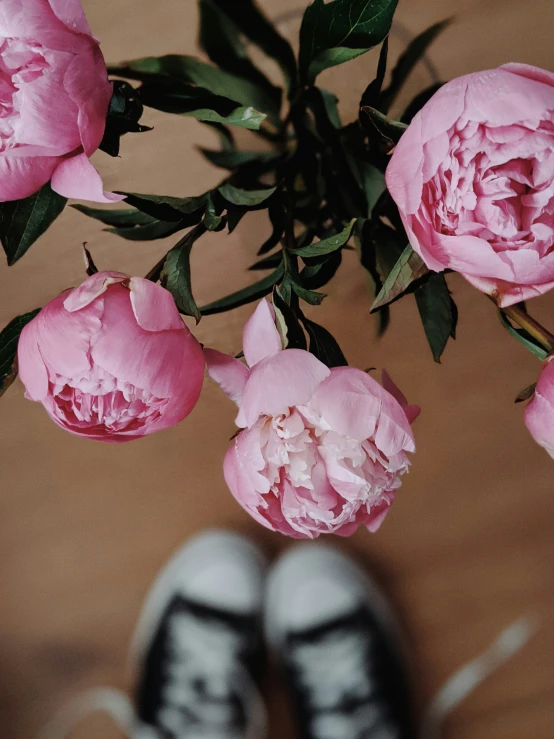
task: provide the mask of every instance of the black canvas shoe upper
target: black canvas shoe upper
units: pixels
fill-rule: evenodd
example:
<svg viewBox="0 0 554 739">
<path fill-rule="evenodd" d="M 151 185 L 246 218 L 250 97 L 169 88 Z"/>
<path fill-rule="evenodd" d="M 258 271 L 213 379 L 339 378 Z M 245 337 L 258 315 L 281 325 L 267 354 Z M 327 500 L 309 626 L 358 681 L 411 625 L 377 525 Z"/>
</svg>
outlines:
<svg viewBox="0 0 554 739">
<path fill-rule="evenodd" d="M 259 619 L 217 610 L 188 600 L 180 595 L 175 595 L 164 612 L 143 661 L 142 676 L 137 690 L 136 707 L 138 719 L 162 739 L 243 739 L 249 720 L 248 712 L 254 680 L 260 672 L 262 660 Z"/>
<path fill-rule="evenodd" d="M 351 613 L 311 629 L 287 633 L 280 655 L 284 661 L 288 682 L 296 706 L 302 739 L 412 739 L 410 703 L 405 670 L 388 635 L 369 608 L 361 607 Z"/>
</svg>

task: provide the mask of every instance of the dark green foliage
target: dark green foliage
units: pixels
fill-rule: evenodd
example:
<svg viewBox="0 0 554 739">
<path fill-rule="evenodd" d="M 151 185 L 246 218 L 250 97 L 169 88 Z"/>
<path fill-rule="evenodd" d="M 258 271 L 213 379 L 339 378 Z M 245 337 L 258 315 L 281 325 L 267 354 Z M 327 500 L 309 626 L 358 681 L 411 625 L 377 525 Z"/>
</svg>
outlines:
<svg viewBox="0 0 554 739">
<path fill-rule="evenodd" d="M 309 351 L 330 368 L 349 365 L 337 342 L 327 329 L 309 320 L 302 316 L 302 321 L 310 340 L 309 347 Z"/>
<path fill-rule="evenodd" d="M 113 83 L 113 92 L 109 107 L 105 131 L 99 148 L 114 157 L 119 155 L 121 138 L 124 134 L 132 132 L 142 132 L 152 130 L 149 127 L 139 124 L 143 111 L 143 106 L 138 98 L 135 90 L 129 83 L 118 80 Z"/>
<path fill-rule="evenodd" d="M 193 296 L 191 281 L 190 256 L 192 248 L 197 240 L 206 230 L 204 225 L 200 224 L 186 234 L 166 256 L 161 277 L 161 283 L 173 296 L 178 308 L 181 313 L 195 317 L 197 322 L 202 318 Z"/>
<path fill-rule="evenodd" d="M 62 197 L 52 190 L 50 184 L 46 184 L 35 194 L 22 200 L 0 203 L 0 240 L 6 254 L 9 266 L 15 264 L 50 226 L 62 212 L 67 202 L 67 198 Z"/>
<path fill-rule="evenodd" d="M 17 349 L 20 334 L 24 327 L 39 313 L 40 309 L 38 309 L 15 318 L 0 332 L 0 397 L 17 377 Z"/>
<path fill-rule="evenodd" d="M 440 274 L 432 274 L 426 282 L 416 289 L 415 294 L 416 301 L 427 339 L 435 361 L 439 363 L 449 338 L 455 338 L 458 315 L 457 309 L 448 289 L 444 275 Z"/>
<path fill-rule="evenodd" d="M 313 82 L 319 73 L 325 69 L 348 61 L 366 52 L 383 41 L 389 32 L 398 0 L 332 0 L 328 2 L 321 0 L 315 0 L 305 11 L 300 34 L 300 68 L 301 78 L 308 83 Z"/>
</svg>

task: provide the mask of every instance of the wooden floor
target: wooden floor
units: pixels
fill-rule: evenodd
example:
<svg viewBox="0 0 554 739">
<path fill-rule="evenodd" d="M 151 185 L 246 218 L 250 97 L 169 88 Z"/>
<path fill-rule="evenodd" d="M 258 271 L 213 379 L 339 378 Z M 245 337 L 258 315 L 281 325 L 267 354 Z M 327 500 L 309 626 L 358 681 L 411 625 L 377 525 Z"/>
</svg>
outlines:
<svg viewBox="0 0 554 739">
<path fill-rule="evenodd" d="M 525 612 L 539 616 L 539 635 L 454 713 L 444 735 L 450 739 L 551 739 L 554 735 L 554 462 L 529 439 L 513 397 L 536 378 L 540 364 L 503 331 L 489 302 L 458 278 L 451 281 L 461 315 L 457 341 L 446 351 L 442 366 L 433 364 L 410 298 L 395 306 L 391 330 L 377 343 L 363 275 L 351 252 L 317 317 L 339 336 L 352 365 L 387 367 L 409 397 L 424 409 L 415 429 L 418 452 L 389 519 L 376 536 L 363 532 L 339 545 L 362 556 L 378 574 L 406 623 L 419 698 L 423 704 L 458 666 L 480 653 L 504 627 Z M 18 382 L 0 402 L 0 736 L 4 739 L 31 739 L 58 707 L 87 687 L 107 683 L 127 689 L 133 681 L 126 671 L 126 650 L 142 600 L 158 568 L 184 539 L 207 526 L 228 526 L 253 535 L 274 556 L 290 543 L 258 528 L 233 501 L 222 479 L 221 460 L 233 427 L 233 408 L 210 382 L 190 419 L 174 429 L 125 447 L 96 444 L 69 436 L 53 425 L 39 405 L 26 401 Z M 402 0 L 393 48 L 406 30 L 413 32 L 455 12 L 458 20 L 436 45 L 431 57 L 444 78 L 514 60 L 552 67 L 553 1 L 479 0 Z M 103 232 L 93 223 L 69 208 L 44 239 L 13 269 L 0 265 L 0 326 L 16 314 L 40 305 L 83 277 L 80 246 L 86 240 L 99 267 L 144 275 L 163 253 L 167 244 L 127 244 Z M 197 145 L 216 145 L 207 129 L 194 121 L 150 113 L 153 133 L 127 138 L 119 161 L 100 154 L 96 160 L 109 188 L 182 195 L 202 192 L 221 176 L 198 155 Z M 84 0 L 88 16 L 109 60 L 176 51 L 195 53 L 196 15 L 195 0 Z M 192 254 L 197 298 L 203 303 L 253 279 L 243 270 L 269 230 L 262 218 L 251 214 L 231 237 L 207 237 Z M 371 78 L 375 57 L 364 57 L 349 68 L 329 71 L 324 82 L 341 96 L 344 112 L 355 111 L 355 99 Z M 250 307 L 201 321 L 197 338 L 227 352 L 240 349 L 240 330 Z M 271 691 L 272 737 L 292 737 L 280 690 Z M 119 734 L 99 718 L 83 726 L 76 735 L 84 739 L 112 739 Z M 532 303 L 539 316 L 554 326 L 554 295 Z M 295 8 L 299 0 L 263 0 L 268 13 L 279 14 Z M 421 68 L 410 81 L 411 95 L 429 79 Z"/>
</svg>

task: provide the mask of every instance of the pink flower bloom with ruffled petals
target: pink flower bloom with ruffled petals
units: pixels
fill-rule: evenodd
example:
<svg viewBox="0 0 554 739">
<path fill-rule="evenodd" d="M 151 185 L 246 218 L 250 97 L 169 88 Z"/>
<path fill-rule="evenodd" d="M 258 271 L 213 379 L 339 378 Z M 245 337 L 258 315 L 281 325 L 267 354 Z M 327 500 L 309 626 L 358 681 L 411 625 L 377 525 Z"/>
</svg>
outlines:
<svg viewBox="0 0 554 739">
<path fill-rule="evenodd" d="M 447 268 L 457 271 L 478 289 L 494 297 L 501 306 L 508 306 L 544 293 L 554 287 L 554 73 L 524 64 L 507 64 L 498 68 L 462 76 L 444 85 L 413 119 L 394 151 L 386 173 L 387 186 L 398 207 L 411 244 L 430 269 L 439 272 Z"/>
<path fill-rule="evenodd" d="M 270 529 L 295 538 L 315 538 L 324 532 L 350 536 L 362 524 L 372 531 L 377 530 L 388 512 L 402 475 L 409 469 L 408 452 L 416 451 L 410 424 L 420 410 L 410 407 L 389 378 L 385 376 L 386 389 L 362 371 L 351 367 L 329 368 L 306 350 L 284 349 L 274 321 L 273 307 L 263 299 L 244 328 L 243 348 L 247 366 L 234 358 L 213 350 L 205 350 L 209 374 L 239 406 L 236 423 L 242 430 L 235 438 L 224 460 L 224 476 L 234 497 L 258 522 Z"/>
<path fill-rule="evenodd" d="M 526 407 L 524 417 L 525 423 L 534 440 L 547 451 L 550 456 L 554 458 L 554 365 L 553 358 L 549 358 L 544 364 L 532 398 Z"/>
<path fill-rule="evenodd" d="M 33 194 L 50 181 L 53 189 L 63 196 L 100 202 L 120 201 L 123 196 L 103 192 L 101 177 L 88 159 L 98 148 L 103 137 L 112 89 L 98 41 L 93 37 L 79 0 L 2 0 L 0 4 L 0 172 L 0 202 L 22 199 Z"/>
<path fill-rule="evenodd" d="M 19 373 L 29 399 L 42 403 L 52 419 L 61 427 L 79 436 L 107 442 L 129 441 L 175 425 L 189 414 L 197 402 L 203 382 L 205 363 L 201 347 L 184 323 L 169 292 L 151 281 L 114 272 L 102 272 L 91 276 L 77 288 L 66 291 L 46 305 L 22 331 L 18 348 Z"/>
</svg>

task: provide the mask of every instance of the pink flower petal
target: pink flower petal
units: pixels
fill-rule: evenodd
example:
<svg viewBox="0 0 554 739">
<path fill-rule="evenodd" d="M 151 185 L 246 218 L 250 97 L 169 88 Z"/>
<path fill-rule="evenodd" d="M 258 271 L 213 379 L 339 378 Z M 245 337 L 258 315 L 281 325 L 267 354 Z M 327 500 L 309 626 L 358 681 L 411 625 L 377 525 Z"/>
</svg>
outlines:
<svg viewBox="0 0 554 739">
<path fill-rule="evenodd" d="M 423 183 L 423 152 L 421 126 L 421 117 L 416 116 L 407 130 L 402 136 L 394 151 L 386 171 L 386 183 L 391 195 L 397 204 L 402 214 L 415 214 L 420 206 Z"/>
<path fill-rule="evenodd" d="M 50 7 L 58 19 L 72 32 L 91 36 L 91 31 L 82 7 L 80 0 L 48 0 Z M 28 2 L 28 0 L 23 1 Z"/>
<path fill-rule="evenodd" d="M 60 162 L 53 174 L 51 182 L 52 189 L 65 197 L 103 203 L 110 203 L 123 200 L 126 196 L 113 193 L 103 192 L 102 181 L 98 172 L 91 163 L 85 153 L 81 153 Z"/>
<path fill-rule="evenodd" d="M 35 401 L 43 401 L 48 392 L 48 374 L 38 347 L 38 340 L 39 334 L 37 317 L 27 324 L 22 331 L 19 339 L 18 348 L 18 366 L 19 376 L 26 390 L 26 396 Z"/>
<path fill-rule="evenodd" d="M 155 332 L 170 330 L 188 330 L 177 309 L 172 295 L 163 287 L 149 280 L 139 277 L 132 277 L 129 282 L 131 304 L 138 324 L 145 330 Z"/>
<path fill-rule="evenodd" d="M 386 370 L 382 370 L 382 385 L 384 389 L 392 395 L 403 409 L 407 417 L 410 424 L 414 422 L 421 412 L 420 406 L 410 405 L 405 397 L 396 385 Z"/>
<path fill-rule="evenodd" d="M 130 279 L 128 276 L 122 273 L 116 272 L 99 272 L 90 276 L 79 286 L 68 293 L 64 301 L 64 308 L 71 313 L 81 310 L 87 306 L 106 291 L 110 285 L 126 282 Z"/>
<path fill-rule="evenodd" d="M 507 126 L 529 121 L 538 123 L 548 106 L 553 104 L 552 88 L 532 78 L 514 74 L 504 68 L 486 70 L 468 76 L 471 80 L 467 88 L 465 111 L 469 119 L 484 123 L 488 126 Z"/>
<path fill-rule="evenodd" d="M 78 110 L 78 115 L 75 119 L 80 137 L 78 142 L 82 144 L 85 154 L 90 157 L 98 149 L 104 134 L 108 109 L 114 86 L 109 82 L 106 67 L 101 51 L 96 45 L 92 45 L 86 52 L 75 55 L 67 70 L 62 84 Z"/>
<path fill-rule="evenodd" d="M 190 399 L 196 401 L 201 386 L 205 365 L 201 347 L 188 331 L 174 330 L 157 333 L 145 330 L 138 325 L 131 306 L 130 291 L 120 285 L 112 285 L 103 297 L 104 307 L 101 330 L 92 347 L 91 356 L 94 362 L 118 379 L 147 391 L 158 398 L 174 398 L 177 390 L 186 407 Z"/>
<path fill-rule="evenodd" d="M 22 84 L 19 94 L 19 112 L 17 126 L 17 143 L 53 148 L 53 153 L 67 154 L 80 147 L 81 139 L 77 119 L 79 110 L 66 92 L 64 86 L 64 78 L 68 67 L 73 61 L 66 52 L 60 52 L 44 50 L 43 53 L 50 66 L 43 74 Z M 42 56 L 38 55 L 37 64 L 41 62 Z M 81 72 L 86 74 L 86 69 Z"/>
<path fill-rule="evenodd" d="M 500 278 L 508 281 L 513 280 L 514 276 L 513 270 L 507 262 L 502 259 L 500 255 L 496 253 L 488 242 L 481 238 L 469 235 L 460 236 L 436 234 L 436 242 L 446 256 L 448 267 L 463 274 L 477 274 L 478 276 Z"/>
<path fill-rule="evenodd" d="M 0 157 L 0 202 L 6 202 L 26 198 L 37 192 L 50 180 L 55 169 L 59 162 L 58 158 L 54 156 L 42 156 L 20 157 L 6 156 L 6 152 L 1 152 Z"/>
<path fill-rule="evenodd" d="M 390 491 L 389 496 L 393 499 L 391 500 L 384 500 L 379 504 L 371 508 L 368 518 L 366 520 L 366 527 L 371 533 L 375 533 L 381 526 L 388 514 L 391 505 L 394 498 L 394 493 Z"/>
<path fill-rule="evenodd" d="M 259 361 L 252 369 L 244 390 L 240 409 L 236 421 L 239 427 L 251 427 L 262 414 L 275 415 L 286 412 L 292 406 L 307 404 L 320 383 L 330 375 L 330 370 L 309 352 L 296 349 L 288 349 Z"/>
<path fill-rule="evenodd" d="M 261 360 L 276 354 L 283 350 L 281 339 L 275 324 L 275 317 L 273 308 L 266 299 L 262 299 L 250 319 L 246 322 L 243 332 L 243 350 L 248 365 L 252 367 Z"/>
<path fill-rule="evenodd" d="M 97 336 L 100 329 L 104 306 L 102 300 L 94 302 L 74 314 L 68 312 L 63 305 L 69 293 L 65 292 L 47 304 L 37 316 L 36 337 L 41 357 L 49 370 L 68 378 L 73 377 L 89 370 L 91 366 L 90 355 L 90 345 L 93 338 Z"/>
<path fill-rule="evenodd" d="M 519 75 L 525 78 L 537 81 L 545 84 L 554 87 L 554 73 L 547 70 L 535 67 L 531 65 L 520 63 L 507 63 L 499 67 L 499 69 L 507 71 L 511 73 Z"/>
<path fill-rule="evenodd" d="M 227 396 L 238 405 L 240 404 L 247 380 L 250 373 L 247 367 L 241 362 L 233 357 L 215 350 L 205 349 L 204 353 L 207 364 L 209 376 L 218 383 Z"/>
<path fill-rule="evenodd" d="M 525 409 L 524 420 L 529 431 L 537 443 L 546 449 L 549 454 L 554 458 L 554 364 L 551 359 L 545 363 L 537 384 L 535 393 Z"/>
<path fill-rule="evenodd" d="M 310 408 L 320 414 L 335 432 L 362 441 L 375 436 L 375 442 L 378 449 L 388 456 L 398 453 L 402 450 L 415 451 L 412 432 L 406 415 L 396 399 L 385 390 L 372 378 L 366 373 L 351 367 L 341 367 L 332 369 L 330 376 L 318 388 L 310 404 Z"/>
</svg>

